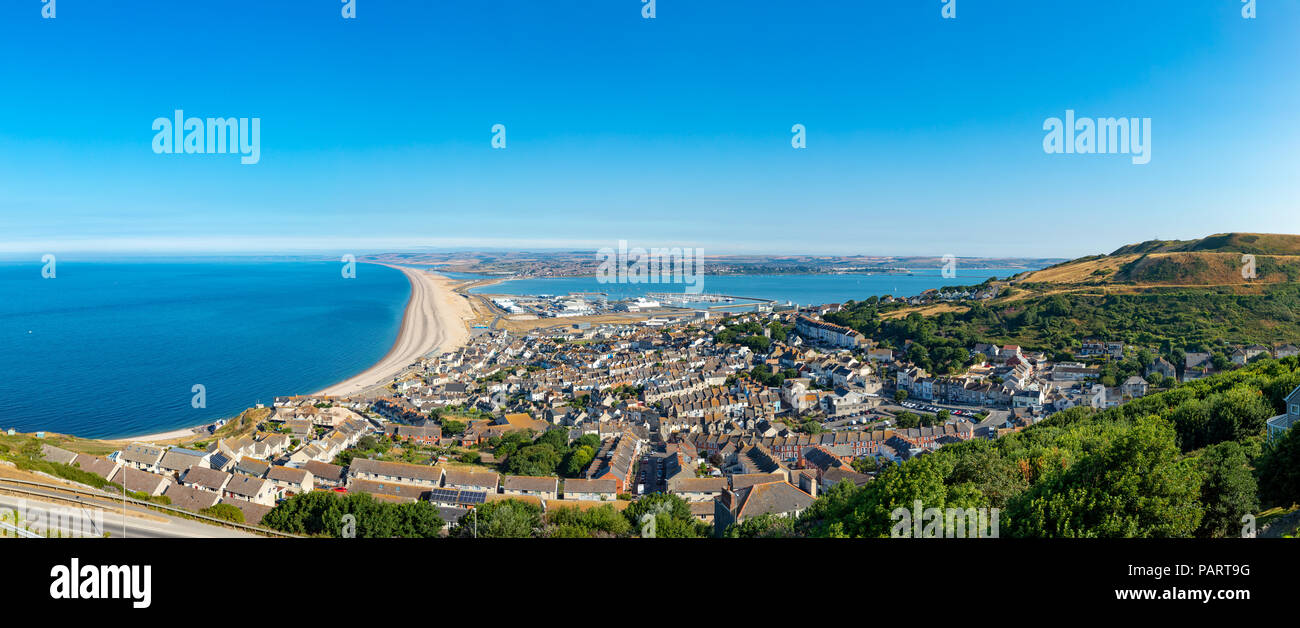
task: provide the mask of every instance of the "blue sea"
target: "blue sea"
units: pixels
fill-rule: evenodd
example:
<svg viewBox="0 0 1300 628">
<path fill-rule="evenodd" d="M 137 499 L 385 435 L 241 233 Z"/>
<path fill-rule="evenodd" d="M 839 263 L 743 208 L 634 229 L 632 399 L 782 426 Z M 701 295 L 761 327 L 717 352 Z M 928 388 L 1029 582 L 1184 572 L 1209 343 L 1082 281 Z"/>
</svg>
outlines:
<svg viewBox="0 0 1300 628">
<path fill-rule="evenodd" d="M 979 284 L 991 277 L 1006 278 L 1026 269 L 957 269 L 956 276 L 951 278 L 943 277 L 939 268 L 910 270 L 908 274 L 799 274 L 777 275 L 705 275 L 702 279 L 703 293 L 771 299 L 781 304 L 788 302 L 805 305 L 843 302 L 850 300 L 863 300 L 871 296 L 891 295 L 898 297 L 914 296 L 933 288 Z M 572 292 L 604 292 L 612 299 L 625 299 L 652 293 L 682 293 L 684 286 L 680 284 L 653 284 L 601 283 L 594 277 L 520 279 L 474 288 L 470 292 L 484 294 L 536 295 L 562 295 Z"/>
<path fill-rule="evenodd" d="M 358 263 L 354 279 L 343 279 L 339 262 L 230 259 L 176 260 L 82 262 L 58 260 L 54 278 L 43 279 L 41 263 L 0 262 L 0 429 L 59 432 L 94 438 L 130 437 L 192 426 L 235 415 L 258 402 L 270 404 L 275 396 L 311 393 L 364 371 L 388 352 L 397 336 L 410 290 L 408 279 L 394 268 Z M 206 408 L 192 408 L 195 384 L 206 387 Z"/>
</svg>

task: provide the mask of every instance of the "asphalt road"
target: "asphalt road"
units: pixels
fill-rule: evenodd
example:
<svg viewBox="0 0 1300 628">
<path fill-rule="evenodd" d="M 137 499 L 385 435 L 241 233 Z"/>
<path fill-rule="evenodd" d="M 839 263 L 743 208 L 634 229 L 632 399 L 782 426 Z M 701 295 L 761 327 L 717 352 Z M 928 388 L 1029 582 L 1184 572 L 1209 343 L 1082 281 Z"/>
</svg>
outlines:
<svg viewBox="0 0 1300 628">
<path fill-rule="evenodd" d="M 0 508 L 11 512 L 22 508 L 57 513 L 52 516 L 47 514 L 36 518 L 47 520 L 49 530 L 58 530 L 61 536 L 102 536 L 106 531 L 110 538 L 257 538 L 255 534 L 168 515 L 129 504 L 124 517 L 121 503 L 114 504 L 94 498 L 82 497 L 80 503 L 59 499 L 42 499 L 36 495 L 21 495 L 6 493 L 0 495 Z M 21 489 L 44 494 L 68 495 L 65 493 L 53 493 L 40 488 L 25 486 Z M 102 516 L 102 529 L 97 525 Z M 0 489 L 7 488 L 0 482 Z M 41 529 L 47 527 L 36 524 Z"/>
</svg>

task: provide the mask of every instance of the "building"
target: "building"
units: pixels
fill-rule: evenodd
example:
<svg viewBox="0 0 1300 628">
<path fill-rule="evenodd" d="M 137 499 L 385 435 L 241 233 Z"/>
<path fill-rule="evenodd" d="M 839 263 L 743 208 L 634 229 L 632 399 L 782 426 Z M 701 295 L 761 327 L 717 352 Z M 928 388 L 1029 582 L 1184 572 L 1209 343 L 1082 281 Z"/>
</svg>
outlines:
<svg viewBox="0 0 1300 628">
<path fill-rule="evenodd" d="M 418 486 L 437 487 L 441 484 L 443 477 L 443 471 L 442 467 L 393 462 L 378 461 L 362 458 L 355 458 L 349 467 L 349 479 L 362 479 L 383 482 L 406 484 Z"/>
<path fill-rule="evenodd" d="M 124 486 L 126 490 L 151 496 L 158 496 L 163 494 L 173 483 L 171 479 L 163 475 L 140 470 L 126 466 L 122 466 L 117 469 L 114 475 L 109 481 Z"/>
<path fill-rule="evenodd" d="M 220 497 L 231 478 L 231 474 L 218 470 L 195 466 L 186 470 L 181 479 L 181 484 L 188 487 L 214 493 Z"/>
<path fill-rule="evenodd" d="M 193 466 L 208 466 L 209 453 L 181 448 L 172 448 L 165 453 L 159 463 L 160 472 L 179 477 L 187 469 Z"/>
<path fill-rule="evenodd" d="M 1078 355 L 1082 357 L 1105 356 L 1115 359 L 1123 359 L 1124 342 L 1118 341 L 1108 341 L 1096 339 L 1086 339 L 1082 341 L 1082 347 Z"/>
<path fill-rule="evenodd" d="M 558 485 L 559 481 L 557 477 L 509 476 L 505 476 L 502 482 L 502 491 L 505 495 L 520 496 L 533 496 L 549 500 L 558 498 Z"/>
<path fill-rule="evenodd" d="M 715 534 L 721 536 L 729 526 L 735 523 L 740 523 L 752 517 L 769 514 L 780 516 L 797 516 L 814 502 L 814 497 L 785 481 L 776 480 L 752 485 L 739 489 L 728 489 L 714 502 L 714 516 Z"/>
<path fill-rule="evenodd" d="M 688 502 L 710 502 L 723 494 L 727 486 L 727 479 L 720 477 L 710 478 L 683 477 L 683 473 L 669 479 L 667 483 L 667 492 L 680 497 Z"/>
<path fill-rule="evenodd" d="M 220 499 L 220 495 L 214 492 L 179 484 L 170 484 L 163 495 L 169 499 L 172 506 L 196 512 L 217 504 Z"/>
<path fill-rule="evenodd" d="M 1159 373 L 1165 377 L 1177 379 L 1176 369 L 1173 364 L 1161 357 L 1156 357 L 1146 369 L 1145 374 L 1149 376 L 1153 373 Z"/>
<path fill-rule="evenodd" d="M 842 348 L 855 348 L 864 342 L 864 337 L 858 332 L 850 328 L 800 315 L 796 319 L 796 332 L 809 340 L 815 341 Z"/>
<path fill-rule="evenodd" d="M 410 441 L 425 445 L 436 445 L 441 438 L 442 434 L 440 426 L 431 424 L 418 426 L 398 424 L 389 424 L 387 428 L 388 432 L 395 441 Z"/>
<path fill-rule="evenodd" d="M 583 479 L 574 478 L 564 480 L 564 500 L 609 501 L 617 500 L 617 482 L 612 479 Z"/>
<path fill-rule="evenodd" d="M 132 443 L 123 449 L 117 457 L 119 464 L 138 470 L 156 473 L 161 471 L 159 464 L 166 451 L 163 447 L 142 443 Z"/>
<path fill-rule="evenodd" d="M 492 494 L 497 494 L 500 481 L 499 474 L 488 471 L 475 471 L 464 469 L 449 468 L 445 470 L 442 487 L 467 491 L 477 491 Z"/>
<path fill-rule="evenodd" d="M 71 465 L 98 475 L 108 481 L 116 473 L 118 465 L 116 462 L 101 457 L 84 454 L 77 454 Z"/>
<path fill-rule="evenodd" d="M 275 485 L 265 479 L 241 474 L 233 474 L 230 478 L 222 492 L 223 501 L 232 500 L 241 500 L 267 506 L 274 506 L 277 493 Z"/>
<path fill-rule="evenodd" d="M 314 478 L 311 472 L 305 469 L 282 466 L 274 466 L 266 473 L 266 479 L 274 486 L 277 498 L 284 498 L 289 496 L 303 494 L 311 491 L 315 487 Z"/>
<path fill-rule="evenodd" d="M 1286 413 L 1268 419 L 1266 423 L 1267 431 L 1267 438 L 1270 443 L 1274 442 L 1295 425 L 1300 419 L 1300 387 L 1296 387 L 1285 397 L 1286 407 Z"/>
<path fill-rule="evenodd" d="M 345 486 L 347 482 L 346 468 L 321 461 L 312 460 L 303 464 L 301 468 L 308 472 L 312 475 L 312 480 L 314 488 L 339 488 Z"/>
<path fill-rule="evenodd" d="M 1149 383 L 1144 379 L 1135 375 L 1126 379 L 1120 386 L 1121 396 L 1134 399 L 1147 395 Z"/>
</svg>

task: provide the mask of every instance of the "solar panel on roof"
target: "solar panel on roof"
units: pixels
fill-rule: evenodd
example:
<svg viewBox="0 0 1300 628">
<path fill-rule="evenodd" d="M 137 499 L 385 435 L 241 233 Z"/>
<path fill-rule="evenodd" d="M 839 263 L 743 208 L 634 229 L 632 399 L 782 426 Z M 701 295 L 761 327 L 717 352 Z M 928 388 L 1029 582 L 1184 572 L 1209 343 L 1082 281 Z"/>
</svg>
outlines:
<svg viewBox="0 0 1300 628">
<path fill-rule="evenodd" d="M 432 489 L 430 492 L 430 500 L 445 503 L 460 503 L 461 499 L 460 495 L 460 491 L 453 489 Z"/>
</svg>

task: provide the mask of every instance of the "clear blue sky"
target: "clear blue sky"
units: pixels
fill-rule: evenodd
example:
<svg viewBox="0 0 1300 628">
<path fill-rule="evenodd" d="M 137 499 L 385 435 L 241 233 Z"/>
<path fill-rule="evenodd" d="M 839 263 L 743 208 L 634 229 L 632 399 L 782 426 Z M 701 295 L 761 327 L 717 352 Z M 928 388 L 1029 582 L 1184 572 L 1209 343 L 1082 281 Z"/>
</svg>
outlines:
<svg viewBox="0 0 1300 628">
<path fill-rule="evenodd" d="M 1300 232 L 1297 104 L 1300 100 L 1300 2 L 1258 0 L 1258 18 L 1242 20 L 1239 0 L 958 0 L 958 19 L 940 19 L 941 0 L 884 1 L 658 0 L 655 20 L 642 19 L 640 0 L 357 0 L 358 19 L 342 20 L 339 0 L 58 0 L 56 20 L 40 19 L 40 0 L 5 0 L 0 12 L 0 254 L 76 250 L 368 250 L 416 245 L 600 248 L 625 238 L 635 245 L 700 245 L 707 252 L 835 253 L 1070 257 L 1150 238 L 1188 238 L 1226 231 Z M 1082 116 L 1152 117 L 1152 160 L 1139 167 L 1124 156 L 1047 155 L 1042 151 L 1043 121 L 1070 108 Z M 180 108 L 189 115 L 261 117 L 261 162 L 242 166 L 237 156 L 153 154 L 151 122 Z M 792 124 L 808 127 L 808 149 L 790 148 Z M 507 125 L 507 149 L 492 150 L 490 128 Z"/>
</svg>

